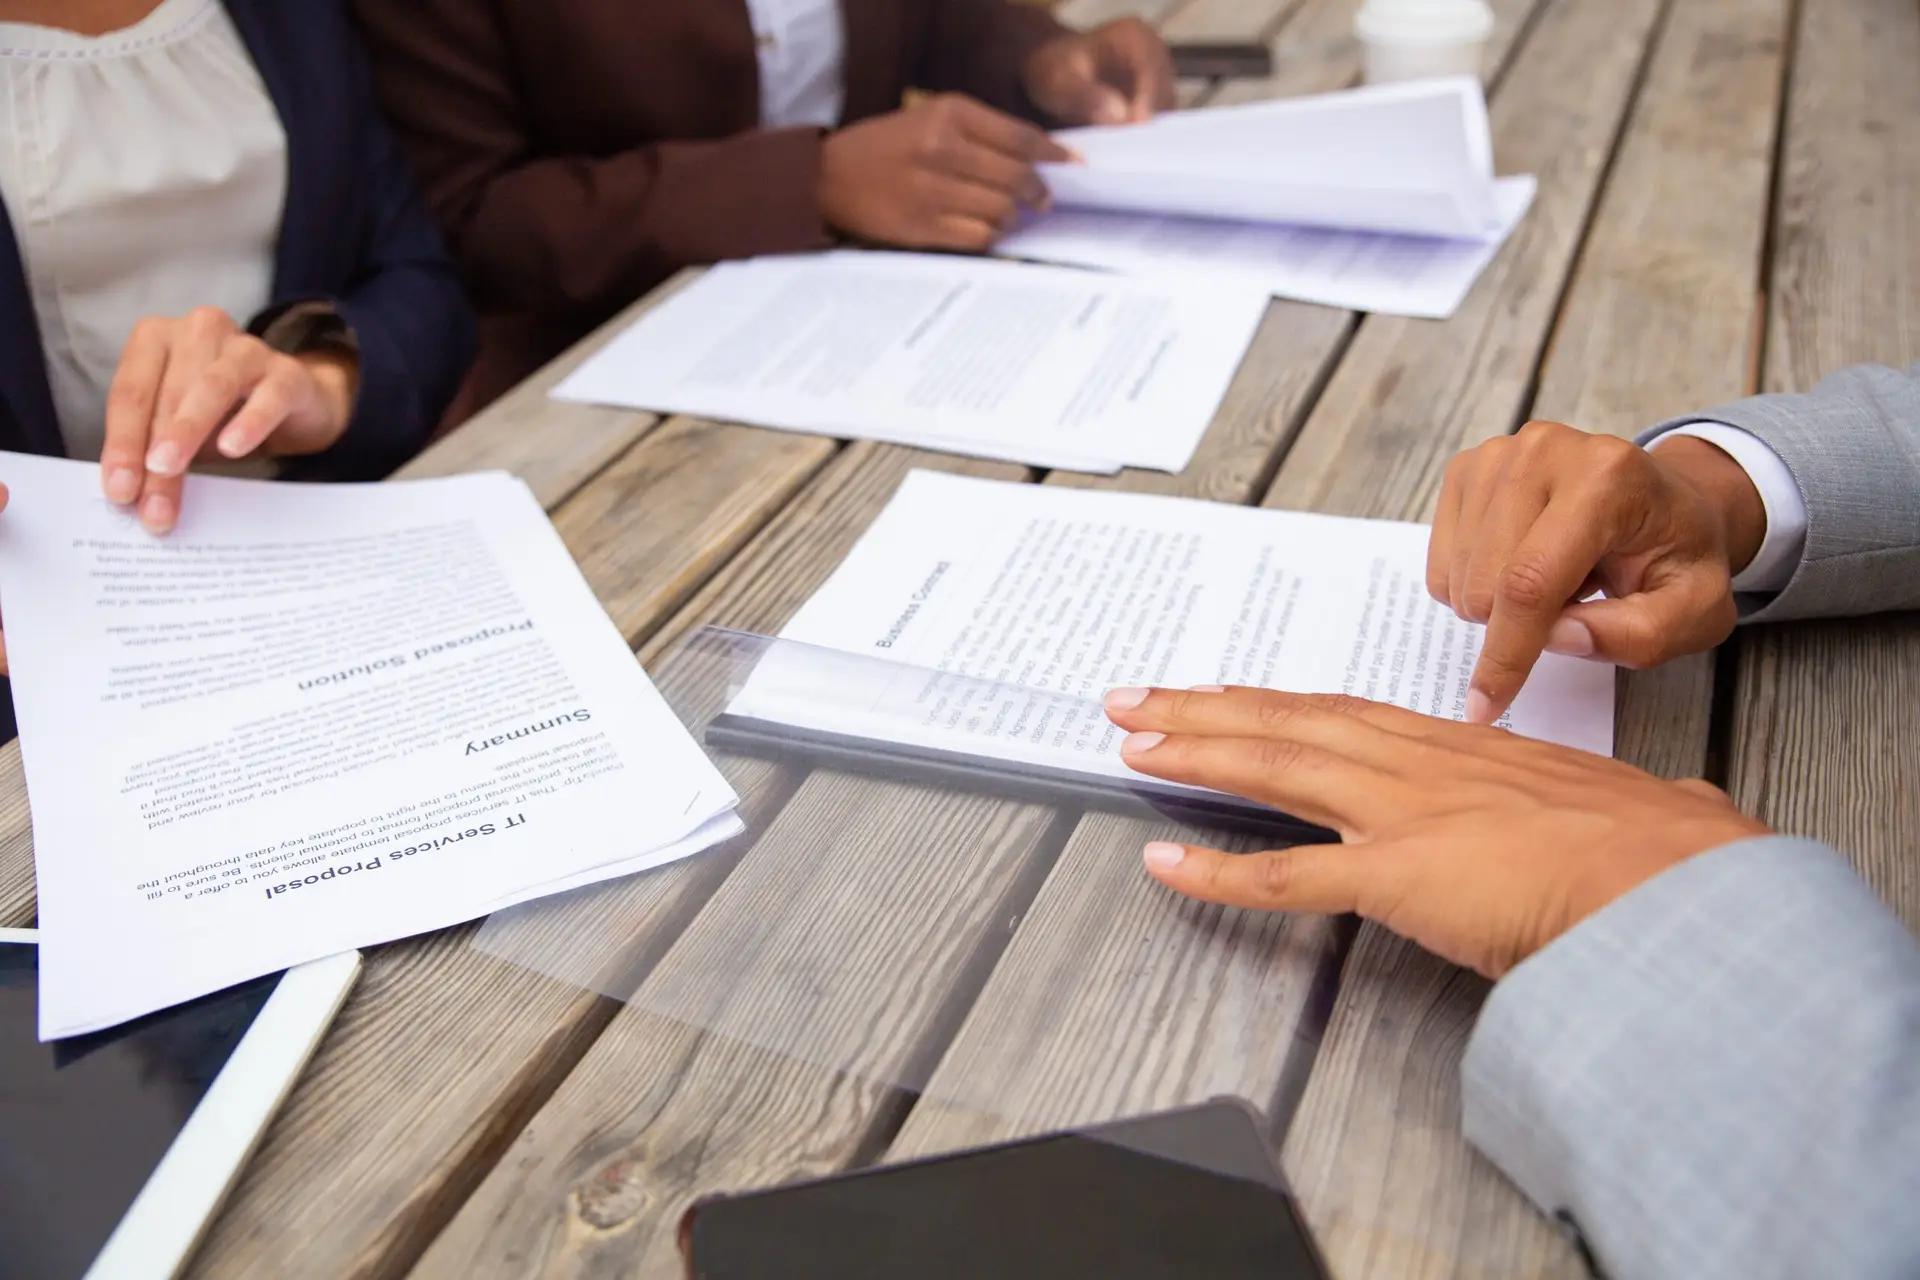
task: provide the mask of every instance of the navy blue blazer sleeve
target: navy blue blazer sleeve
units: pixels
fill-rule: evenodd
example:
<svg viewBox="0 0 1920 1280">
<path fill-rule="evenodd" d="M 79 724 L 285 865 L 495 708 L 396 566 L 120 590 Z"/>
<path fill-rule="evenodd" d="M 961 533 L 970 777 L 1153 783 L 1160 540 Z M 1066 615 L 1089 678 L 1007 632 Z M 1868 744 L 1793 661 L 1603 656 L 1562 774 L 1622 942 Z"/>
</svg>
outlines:
<svg viewBox="0 0 1920 1280">
<path fill-rule="evenodd" d="M 477 334 L 467 300 L 436 226 L 415 191 L 410 167 L 377 115 L 368 130 L 371 191 L 360 272 L 336 295 L 326 298 L 353 329 L 359 344 L 359 388 L 353 415 L 342 438 L 325 453 L 296 461 L 288 469 L 289 478 L 368 479 L 383 477 L 424 448 L 476 354 Z"/>
<path fill-rule="evenodd" d="M 353 329 L 359 346 L 359 389 L 352 419 L 340 441 L 321 454 L 287 460 L 289 479 L 379 479 L 424 447 L 464 378 L 478 345 L 474 317 L 436 224 L 417 193 L 414 175 L 382 115 L 361 41 L 340 0 L 307 0 L 292 6 L 265 0 L 227 0 L 275 100 L 289 137 L 289 182 L 271 306 L 251 325 L 257 332 L 288 307 L 320 300 L 334 307 Z"/>
</svg>

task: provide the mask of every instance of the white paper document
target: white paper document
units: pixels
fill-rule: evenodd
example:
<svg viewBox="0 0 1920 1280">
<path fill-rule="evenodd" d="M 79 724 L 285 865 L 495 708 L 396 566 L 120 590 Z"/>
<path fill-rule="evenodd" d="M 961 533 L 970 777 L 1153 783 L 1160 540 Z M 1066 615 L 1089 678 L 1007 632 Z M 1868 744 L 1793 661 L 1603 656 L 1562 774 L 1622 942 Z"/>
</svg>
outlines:
<svg viewBox="0 0 1920 1280">
<path fill-rule="evenodd" d="M 177 531 L 157 539 L 100 497 L 97 465 L 0 453 L 11 501 L 0 521 L 0 595 L 34 829 L 41 937 L 40 1034 L 50 1039 L 100 1028 L 302 961 L 470 920 L 503 905 L 690 855 L 738 830 L 735 795 L 653 688 L 526 486 L 503 473 L 369 486 L 306 486 L 191 477 Z"/>
<path fill-rule="evenodd" d="M 1500 220 L 1493 235 L 1478 239 L 1443 238 L 1267 223 L 1068 209 L 1033 218 L 1002 241 L 996 252 L 1012 257 L 1106 269 L 1134 275 L 1214 275 L 1262 287 L 1275 296 L 1359 311 L 1437 319 L 1451 316 L 1532 202 L 1536 184 L 1531 176 L 1496 179 L 1493 200 Z"/>
<path fill-rule="evenodd" d="M 1345 693 L 1459 721 L 1484 628 L 1461 621 L 1424 589 L 1427 526 L 1256 509 L 1168 497 L 1013 484 L 915 471 L 839 568 L 780 633 L 804 645 L 898 662 L 899 668 L 826 662 L 798 647 L 772 646 L 727 709 L 733 716 L 833 734 L 1137 779 L 1119 758 L 1120 732 L 1101 714 L 1099 700 L 1110 687 L 1245 684 L 1302 692 Z M 1547 654 L 1502 722 L 1516 732 L 1603 754 L 1612 751 L 1614 674 L 1609 666 Z M 928 670 L 978 678 L 978 683 L 927 680 Z M 1066 699 L 1027 696 L 1035 689 Z"/>
<path fill-rule="evenodd" d="M 554 389 L 557 398 L 703 416 L 810 433 L 870 439 L 1047 467 L 1110 473 L 1128 465 L 1179 472 L 1197 447 L 1263 315 L 1268 295 L 1260 288 L 1220 279 L 1136 280 L 1069 269 L 946 256 L 835 251 L 720 264 L 646 314 Z"/>
<path fill-rule="evenodd" d="M 1057 137 L 1080 156 L 1080 162 L 1043 167 L 1057 210 L 1030 220 L 996 248 L 1003 255 L 1125 271 L 1225 273 L 1268 289 L 1272 294 L 1364 310 L 1423 316 L 1449 315 L 1529 206 L 1535 186 L 1531 178 L 1496 179 L 1484 96 L 1476 79 L 1457 77 L 1169 114 L 1143 124 L 1064 131 Z"/>
</svg>

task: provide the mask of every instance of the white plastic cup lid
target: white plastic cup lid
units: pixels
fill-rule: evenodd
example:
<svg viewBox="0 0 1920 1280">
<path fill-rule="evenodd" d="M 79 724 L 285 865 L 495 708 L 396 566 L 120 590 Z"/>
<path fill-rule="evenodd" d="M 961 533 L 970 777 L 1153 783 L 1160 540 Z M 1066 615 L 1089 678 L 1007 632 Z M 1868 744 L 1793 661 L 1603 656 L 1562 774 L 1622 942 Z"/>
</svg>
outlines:
<svg viewBox="0 0 1920 1280">
<path fill-rule="evenodd" d="M 1485 40 L 1492 31 L 1495 16 L 1486 0 L 1367 0 L 1355 18 L 1355 32 L 1362 40 L 1465 43 Z"/>
</svg>

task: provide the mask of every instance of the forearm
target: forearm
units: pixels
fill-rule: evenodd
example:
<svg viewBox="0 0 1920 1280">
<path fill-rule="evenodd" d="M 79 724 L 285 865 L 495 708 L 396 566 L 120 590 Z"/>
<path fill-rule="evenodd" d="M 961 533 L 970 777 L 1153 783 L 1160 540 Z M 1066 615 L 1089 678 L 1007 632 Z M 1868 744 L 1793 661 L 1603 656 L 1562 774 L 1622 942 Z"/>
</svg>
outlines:
<svg viewBox="0 0 1920 1280">
<path fill-rule="evenodd" d="M 1462 1074 L 1466 1133 L 1546 1212 L 1570 1214 L 1614 1278 L 1797 1275 L 1887 1277 L 1920 1275 L 1920 1068 L 1920 947 L 1835 854 L 1809 842 L 1773 837 L 1723 847 L 1682 863 L 1599 911 L 1514 971 L 1495 989 L 1470 1042 Z"/>
<path fill-rule="evenodd" d="M 603 159 L 553 156 L 507 166 L 475 182 L 468 198 L 449 200 L 443 210 L 451 240 L 483 306 L 592 321 L 604 318 L 683 266 L 751 256 L 822 249 L 833 243 L 818 198 L 821 138 L 819 130 L 755 130 L 723 141 L 656 144 Z"/>
</svg>

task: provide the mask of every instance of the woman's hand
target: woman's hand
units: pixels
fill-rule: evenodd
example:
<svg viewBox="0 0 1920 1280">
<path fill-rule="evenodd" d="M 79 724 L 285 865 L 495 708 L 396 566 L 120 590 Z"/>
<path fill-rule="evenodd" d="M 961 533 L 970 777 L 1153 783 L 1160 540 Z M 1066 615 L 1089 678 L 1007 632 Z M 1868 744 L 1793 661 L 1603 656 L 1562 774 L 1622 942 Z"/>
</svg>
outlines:
<svg viewBox="0 0 1920 1280">
<path fill-rule="evenodd" d="M 958 94 L 941 94 L 889 114 L 855 123 L 830 135 L 823 145 L 818 190 L 823 217 L 837 230 L 875 242 L 909 248 L 983 251 L 1013 228 L 1022 208 L 1041 208 L 1048 197 L 1035 163 L 1068 160 L 1069 154 L 1040 129 Z"/>
<path fill-rule="evenodd" d="M 237 460 L 262 451 L 280 456 L 321 452 L 340 438 L 350 418 L 357 388 L 357 368 L 352 358 L 327 352 L 289 356 L 244 331 L 223 311 L 205 306 L 178 318 L 151 317 L 140 321 L 127 345 L 109 392 L 101 463 L 103 488 L 110 502 L 137 507 L 142 524 L 153 533 L 165 533 L 177 523 L 185 474 L 195 458 L 211 453 Z"/>
<path fill-rule="evenodd" d="M 1056 120 L 1069 125 L 1137 123 L 1175 105 L 1174 70 L 1170 51 L 1157 33 L 1138 17 L 1125 17 L 1088 32 L 1063 34 L 1038 47 L 1030 56 L 1025 71 L 1025 88 L 1033 103 Z"/>
<path fill-rule="evenodd" d="M 1181 691 L 1118 688 L 1105 701 L 1112 722 L 1131 732 L 1122 747 L 1125 763 L 1144 774 L 1246 796 L 1337 831 L 1344 841 L 1236 856 L 1200 846 L 1154 843 L 1144 850 L 1149 871 L 1169 886 L 1198 899 L 1243 907 L 1331 914 L 1358 912 L 1449 960 L 1497 978 L 1617 897 L 1688 857 L 1768 830 L 1736 810 L 1724 793 L 1703 781 L 1667 782 L 1614 760 L 1513 735 L 1497 728 L 1461 724 L 1356 699 L 1237 688 Z"/>
</svg>

